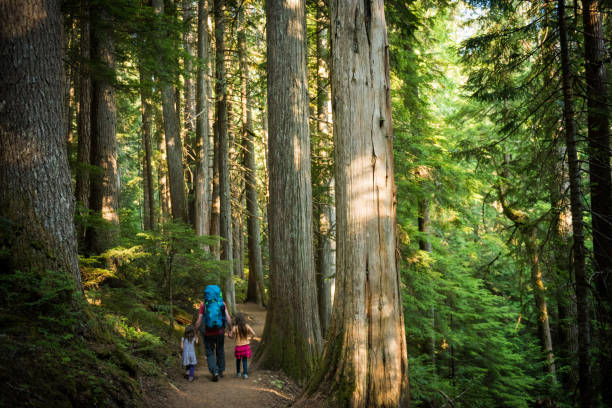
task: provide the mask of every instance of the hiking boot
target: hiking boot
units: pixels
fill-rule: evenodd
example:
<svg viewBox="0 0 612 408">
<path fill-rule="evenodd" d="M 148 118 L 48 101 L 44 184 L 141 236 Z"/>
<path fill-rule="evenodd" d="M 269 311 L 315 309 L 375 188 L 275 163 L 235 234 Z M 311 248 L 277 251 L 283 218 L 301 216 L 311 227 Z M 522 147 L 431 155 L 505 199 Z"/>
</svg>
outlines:
<svg viewBox="0 0 612 408">
<path fill-rule="evenodd" d="M 219 378 L 217 373 L 214 373 L 212 377 L 212 381 L 215 382 L 216 382 L 220 379 Z"/>
<path fill-rule="evenodd" d="M 193 376 L 189 376 L 189 377 L 188 381 L 191 382 L 195 381 L 194 380 L 194 377 Z"/>
<path fill-rule="evenodd" d="M 248 379 L 248 376 L 245 372 L 245 375 L 244 373 L 242 378 L 244 379 Z"/>
</svg>

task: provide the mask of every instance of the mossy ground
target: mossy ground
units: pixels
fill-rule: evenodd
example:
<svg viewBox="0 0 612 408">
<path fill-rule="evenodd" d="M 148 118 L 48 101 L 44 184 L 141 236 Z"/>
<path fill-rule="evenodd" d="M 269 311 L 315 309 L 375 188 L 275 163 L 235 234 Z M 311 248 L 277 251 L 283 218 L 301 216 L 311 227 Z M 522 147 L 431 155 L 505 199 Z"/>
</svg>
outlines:
<svg viewBox="0 0 612 408">
<path fill-rule="evenodd" d="M 162 376 L 177 350 L 175 338 L 178 334 L 169 330 L 168 321 L 159 313 L 151 310 L 146 304 L 146 295 L 133 288 L 117 288 L 103 287 L 84 295 L 74 291 L 70 281 L 59 273 L 48 272 L 44 274 L 16 272 L 2 275 L 0 286 L 0 319 L 0 406 L 41 407 L 137 407 L 143 405 L 139 379 L 143 376 Z"/>
</svg>

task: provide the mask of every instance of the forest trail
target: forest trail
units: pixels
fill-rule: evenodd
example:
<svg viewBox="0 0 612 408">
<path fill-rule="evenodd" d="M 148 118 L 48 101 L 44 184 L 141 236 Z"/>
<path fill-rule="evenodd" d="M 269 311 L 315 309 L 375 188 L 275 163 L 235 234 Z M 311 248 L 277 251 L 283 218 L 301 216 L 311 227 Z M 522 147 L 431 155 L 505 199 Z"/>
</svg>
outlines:
<svg viewBox="0 0 612 408">
<path fill-rule="evenodd" d="M 299 388 L 282 373 L 268 370 L 259 370 L 250 358 L 248 372 L 249 376 L 246 380 L 234 377 L 236 370 L 235 365 L 234 350 L 235 340 L 225 337 L 225 349 L 226 369 L 224 377 L 213 383 L 207 368 L 202 339 L 197 347 L 198 364 L 196 368 L 194 382 L 189 382 L 182 377 L 183 370 L 179 366 L 178 359 L 176 370 L 169 374 L 167 385 L 160 390 L 156 390 L 145 397 L 146 406 L 153 408 L 161 407 L 182 408 L 224 407 L 231 408 L 254 407 L 274 408 L 289 406 L 299 394 Z M 253 303 L 237 304 L 238 311 L 245 314 L 248 324 L 252 326 L 258 336 L 250 342 L 254 356 L 261 339 L 266 317 L 266 310 Z"/>
</svg>

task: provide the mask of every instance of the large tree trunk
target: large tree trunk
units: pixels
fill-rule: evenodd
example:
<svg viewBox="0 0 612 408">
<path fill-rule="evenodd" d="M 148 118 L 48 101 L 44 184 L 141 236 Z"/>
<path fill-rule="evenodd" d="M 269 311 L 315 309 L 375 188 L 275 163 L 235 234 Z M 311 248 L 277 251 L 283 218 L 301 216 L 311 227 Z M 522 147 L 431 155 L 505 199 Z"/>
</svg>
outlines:
<svg viewBox="0 0 612 408">
<path fill-rule="evenodd" d="M 368 2 L 337 0 L 331 2 L 332 56 L 332 92 L 334 112 L 335 167 L 337 220 L 337 254 L 336 299 L 343 299 L 335 303 L 328 340 L 318 373 L 310 385 L 310 392 L 318 391 L 330 396 L 330 406 L 357 407 L 395 407 L 408 405 L 408 365 L 401 296 L 396 258 L 395 188 L 393 170 L 393 135 L 390 94 L 388 49 L 383 0 Z"/>
<path fill-rule="evenodd" d="M 248 86 L 249 71 L 247 62 L 246 43 L 246 33 L 247 27 L 245 21 L 244 12 L 241 8 L 239 16 L 238 48 L 241 77 L 241 100 L 243 157 L 245 176 L 247 231 L 247 236 L 249 271 L 246 301 L 255 302 L 262 306 L 265 302 L 264 298 L 265 293 L 260 238 L 259 210 L 258 205 L 256 171 L 255 163 L 254 136 L 252 124 L 251 101 Z"/>
<path fill-rule="evenodd" d="M 177 107 L 177 103 L 178 99 L 173 85 L 166 79 L 160 79 L 161 96 L 163 111 L 164 127 L 168 172 L 168 181 L 170 193 L 172 219 L 184 222 L 188 222 L 187 204 L 186 199 L 182 153 L 182 144 L 180 132 L 180 125 Z M 153 6 L 155 14 L 159 16 L 164 14 L 164 4 L 163 0 L 153 0 Z M 162 35 L 166 35 L 164 30 L 162 30 Z"/>
<path fill-rule="evenodd" d="M 558 7 L 563 89 L 564 105 L 564 115 L 570 186 L 570 199 L 572 219 L 573 239 L 573 267 L 574 271 L 578 324 L 578 340 L 579 378 L 578 387 L 581 408 L 591 408 L 593 401 L 593 394 L 591 381 L 590 354 L 589 314 L 587 294 L 587 283 L 585 265 L 584 228 L 582 219 L 583 209 L 581 200 L 580 177 L 576 141 L 576 127 L 575 123 L 572 78 L 568 42 L 568 35 L 565 17 L 565 0 L 558 0 Z"/>
<path fill-rule="evenodd" d="M 3 274 L 15 271 L 34 270 L 41 273 L 51 270 L 61 270 L 73 278 L 78 289 L 82 288 L 77 256 L 77 239 L 73 221 L 74 203 L 65 139 L 68 128 L 64 96 L 65 91 L 63 27 L 59 1 L 16 0 L 0 2 L 0 99 L 2 104 L 0 120 L 0 216 L 4 219 L 0 234 L 0 240 L 4 249 L 0 258 L 0 268 Z"/>
<path fill-rule="evenodd" d="M 268 54 L 267 67 L 269 135 L 270 208 L 269 217 L 270 239 L 270 301 L 262 343 L 258 353 L 265 366 L 280 368 L 293 378 L 304 380 L 313 373 L 321 351 L 321 338 L 316 295 L 312 235 L 312 197 L 308 119 L 309 108 L 306 57 L 306 28 L 304 0 L 268 0 L 265 6 L 267 25 L 267 46 Z"/>
<path fill-rule="evenodd" d="M 149 101 L 151 90 L 148 84 L 152 81 L 151 76 L 141 69 L 140 73 L 141 85 L 141 105 L 142 123 L 143 163 L 144 211 L 144 230 L 156 230 L 155 213 L 155 205 L 152 164 L 153 160 L 152 156 L 153 152 L 152 146 L 153 130 L 153 108 Z"/>
<path fill-rule="evenodd" d="M 600 322 L 600 343 L 601 353 L 599 357 L 600 384 L 604 405 L 612 406 L 612 232 L 612 188 L 610 158 L 609 113 L 607 90 L 607 71 L 606 61 L 610 60 L 605 47 L 600 2 L 596 0 L 582 0 L 582 6 L 584 33 L 586 90 L 588 107 L 588 148 L 594 263 L 594 278 L 600 309 L 597 317 Z"/>
<path fill-rule="evenodd" d="M 83 218 L 89 208 L 90 188 L 90 178 L 92 123 L 92 86 L 91 71 L 88 64 L 91 59 L 91 36 L 89 10 L 88 6 L 82 5 L 82 17 L 80 23 L 81 34 L 80 37 L 80 53 L 78 97 L 78 110 L 77 131 L 78 137 L 77 160 L 75 195 L 77 203 L 85 210 L 80 214 Z M 78 230 L 78 237 L 81 242 L 84 241 L 86 232 L 84 226 Z"/>
<path fill-rule="evenodd" d="M 225 59 L 225 42 L 224 38 L 225 26 L 225 0 L 214 0 L 215 33 L 216 53 L 215 57 L 216 75 L 215 95 L 216 99 L 216 117 L 218 137 L 218 160 L 220 213 L 219 218 L 219 234 L 222 238 L 221 247 L 221 260 L 232 262 L 231 202 L 230 197 L 229 162 L 229 141 L 227 127 L 227 93 Z M 226 303 L 230 310 L 235 310 L 234 285 L 231 264 L 222 276 L 222 282 Z"/>
<path fill-rule="evenodd" d="M 118 238 L 118 226 L 119 176 L 117 164 L 116 117 L 115 89 L 106 76 L 94 77 L 93 88 L 91 163 L 99 170 L 90 177 L 91 183 L 90 207 L 92 211 L 101 214 L 103 220 L 110 224 L 106 226 L 94 227 L 88 229 L 90 250 L 98 254 L 113 246 Z M 111 18 L 105 10 L 95 8 L 96 21 L 92 23 L 92 34 L 93 56 L 96 62 L 108 70 L 114 70 L 114 48 L 113 37 L 107 24 Z"/>
<path fill-rule="evenodd" d="M 195 224 L 195 230 L 197 235 L 204 235 L 209 234 L 209 193 L 210 173 L 208 164 L 210 147 L 209 138 L 208 108 L 207 89 L 208 85 L 206 75 L 209 63 L 207 22 L 208 18 L 208 9 L 207 0 L 198 0 L 198 57 L 199 63 L 197 75 L 196 98 L 196 155 L 197 161 L 195 183 L 195 204 L 194 208 Z"/>
<path fill-rule="evenodd" d="M 317 113 L 317 155 L 321 160 L 319 173 L 321 177 L 319 181 L 321 194 L 316 198 L 318 213 L 317 225 L 316 274 L 319 314 L 322 336 L 326 337 L 329 327 L 332 308 L 332 284 L 335 271 L 333 232 L 335 215 L 334 202 L 334 195 L 331 160 L 331 151 L 332 137 L 330 129 L 332 120 L 329 103 L 329 71 L 328 67 L 329 55 L 328 28 L 329 22 L 324 11 L 326 7 L 324 0 L 319 0 L 317 5 L 316 24 L 316 48 L 317 70 L 316 80 L 317 86 L 316 105 Z"/>
</svg>

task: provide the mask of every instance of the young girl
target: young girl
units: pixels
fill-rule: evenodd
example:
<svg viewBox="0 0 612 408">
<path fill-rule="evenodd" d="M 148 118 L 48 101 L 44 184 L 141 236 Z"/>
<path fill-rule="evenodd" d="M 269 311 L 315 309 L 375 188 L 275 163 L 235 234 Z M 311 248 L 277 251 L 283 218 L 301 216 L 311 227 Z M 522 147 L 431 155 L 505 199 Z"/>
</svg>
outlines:
<svg viewBox="0 0 612 408">
<path fill-rule="evenodd" d="M 192 325 L 188 325 L 185 329 L 184 336 L 181 340 L 181 347 L 183 359 L 183 364 L 186 368 L 186 372 L 185 375 L 188 376 L 189 381 L 194 381 L 194 372 L 195 366 L 197 362 L 195 351 L 195 343 L 199 342 L 194 328 Z"/>
<path fill-rule="evenodd" d="M 237 314 L 234 319 L 234 324 L 228 336 L 232 338 L 236 337 L 235 355 L 237 372 L 236 377 L 240 378 L 240 366 L 242 360 L 243 372 L 242 379 L 248 379 L 247 368 L 247 359 L 251 357 L 251 351 L 249 343 L 250 336 L 255 338 L 256 334 L 250 326 L 245 321 L 244 314 Z"/>
</svg>

